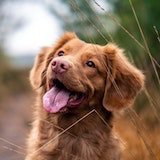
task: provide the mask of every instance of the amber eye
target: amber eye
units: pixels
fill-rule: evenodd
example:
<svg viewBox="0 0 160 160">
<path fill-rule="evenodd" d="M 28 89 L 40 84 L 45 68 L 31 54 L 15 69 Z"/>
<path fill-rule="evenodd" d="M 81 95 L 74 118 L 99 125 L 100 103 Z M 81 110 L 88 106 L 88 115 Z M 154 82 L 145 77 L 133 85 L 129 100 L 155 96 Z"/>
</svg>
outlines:
<svg viewBox="0 0 160 160">
<path fill-rule="evenodd" d="M 86 62 L 87 66 L 90 67 L 95 68 L 96 67 L 93 61 L 90 60 Z"/>
<path fill-rule="evenodd" d="M 57 55 L 60 56 L 64 56 L 64 51 L 59 51 Z"/>
</svg>

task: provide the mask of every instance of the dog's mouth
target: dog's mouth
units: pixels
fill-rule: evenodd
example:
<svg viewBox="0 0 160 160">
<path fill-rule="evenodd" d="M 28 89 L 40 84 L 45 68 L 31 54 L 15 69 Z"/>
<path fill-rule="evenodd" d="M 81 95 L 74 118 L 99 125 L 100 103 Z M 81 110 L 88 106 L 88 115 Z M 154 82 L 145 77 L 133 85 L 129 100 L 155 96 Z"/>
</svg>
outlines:
<svg viewBox="0 0 160 160">
<path fill-rule="evenodd" d="M 57 79 L 54 79 L 50 84 L 49 91 L 47 91 L 43 97 L 43 105 L 46 111 L 50 112 L 51 113 L 63 112 L 77 107 L 82 103 L 85 98 L 85 94 L 81 92 L 72 91 L 65 87 L 65 85 Z"/>
</svg>

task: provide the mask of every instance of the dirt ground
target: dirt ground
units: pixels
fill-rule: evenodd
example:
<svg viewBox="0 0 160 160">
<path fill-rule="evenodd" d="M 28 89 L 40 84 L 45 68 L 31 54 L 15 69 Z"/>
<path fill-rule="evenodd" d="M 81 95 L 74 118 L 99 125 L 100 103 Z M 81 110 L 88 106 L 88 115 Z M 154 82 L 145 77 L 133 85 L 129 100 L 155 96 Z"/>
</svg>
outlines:
<svg viewBox="0 0 160 160">
<path fill-rule="evenodd" d="M 18 94 L 20 95 L 15 95 L 8 98 L 0 104 L 0 160 L 23 160 L 25 155 L 25 140 L 29 131 L 31 119 L 31 95 L 27 94 L 26 95 L 22 95 Z"/>
</svg>

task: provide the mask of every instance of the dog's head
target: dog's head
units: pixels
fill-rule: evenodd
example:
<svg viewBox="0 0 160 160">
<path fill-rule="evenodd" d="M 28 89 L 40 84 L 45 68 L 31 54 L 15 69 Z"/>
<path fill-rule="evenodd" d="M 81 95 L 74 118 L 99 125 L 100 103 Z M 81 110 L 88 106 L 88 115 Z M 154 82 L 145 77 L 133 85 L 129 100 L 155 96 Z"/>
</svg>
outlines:
<svg viewBox="0 0 160 160">
<path fill-rule="evenodd" d="M 106 46 L 102 46 L 94 44 L 86 43 L 82 41 L 73 33 L 65 33 L 53 47 L 43 48 L 41 52 L 37 57 L 33 67 L 30 74 L 30 80 L 33 88 L 37 88 L 42 87 L 44 92 L 43 95 L 43 106 L 48 112 L 55 113 L 62 111 L 75 110 L 81 107 L 86 107 L 103 106 L 110 111 L 120 109 L 129 106 L 133 101 L 135 97 L 142 87 L 143 86 L 144 78 L 143 74 L 131 64 L 123 54 L 123 51 L 113 44 L 107 44 Z"/>
</svg>

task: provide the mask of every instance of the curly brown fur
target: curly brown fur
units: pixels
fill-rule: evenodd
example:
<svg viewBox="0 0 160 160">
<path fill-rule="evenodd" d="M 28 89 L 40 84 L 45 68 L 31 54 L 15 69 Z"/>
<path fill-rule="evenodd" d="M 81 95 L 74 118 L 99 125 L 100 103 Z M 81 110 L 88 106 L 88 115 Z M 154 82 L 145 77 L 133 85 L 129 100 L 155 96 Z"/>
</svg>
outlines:
<svg viewBox="0 0 160 160">
<path fill-rule="evenodd" d="M 114 44 L 107 44 L 106 46 L 102 46 L 94 44 L 90 44 L 80 40 L 74 33 L 65 33 L 53 47 L 43 48 L 41 52 L 36 59 L 30 74 L 30 80 L 33 87 L 37 92 L 37 98 L 35 107 L 33 127 L 28 140 L 28 150 L 26 160 L 119 160 L 121 152 L 120 142 L 115 136 L 112 130 L 112 124 L 113 112 L 125 108 L 132 104 L 137 94 L 143 86 L 144 80 L 143 74 L 131 64 L 123 54 L 123 50 L 119 48 Z M 85 98 L 79 106 L 74 108 L 68 108 L 64 111 L 60 111 L 56 113 L 47 112 L 44 108 L 42 98 L 46 92 L 50 91 L 50 81 L 56 77 L 61 82 L 62 82 L 67 89 L 78 92 L 85 93 Z M 67 71 L 61 74 L 54 73 L 52 65 L 54 60 L 69 64 Z M 93 112 L 62 134 L 63 131 L 90 112 Z M 94 62 L 95 66 L 87 66 L 88 60 Z M 64 55 L 58 57 L 59 51 L 63 51 Z"/>
</svg>

